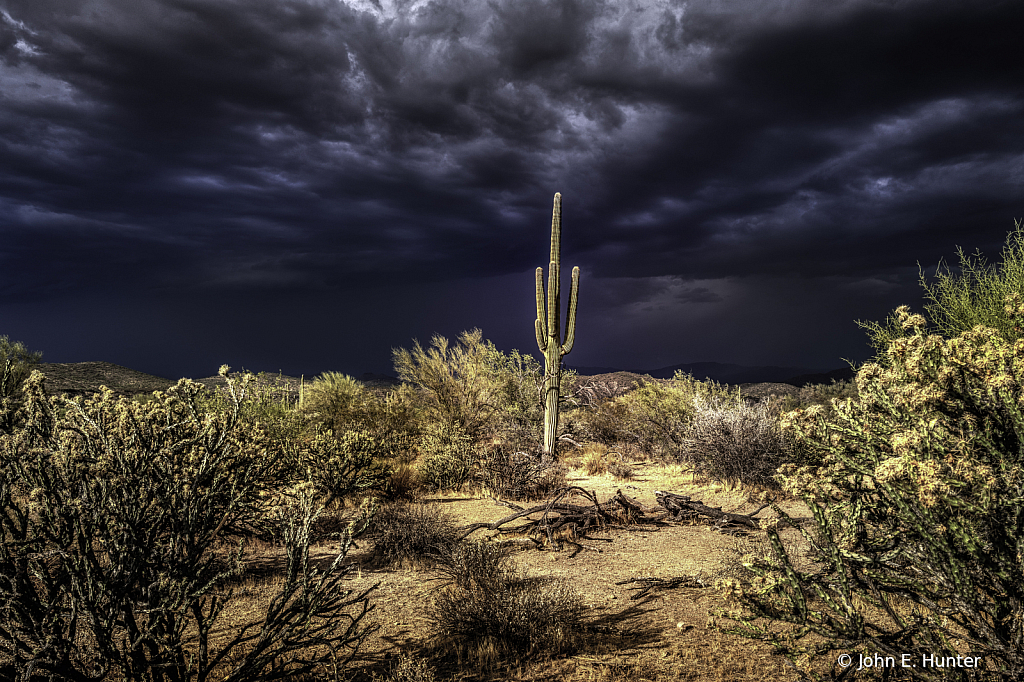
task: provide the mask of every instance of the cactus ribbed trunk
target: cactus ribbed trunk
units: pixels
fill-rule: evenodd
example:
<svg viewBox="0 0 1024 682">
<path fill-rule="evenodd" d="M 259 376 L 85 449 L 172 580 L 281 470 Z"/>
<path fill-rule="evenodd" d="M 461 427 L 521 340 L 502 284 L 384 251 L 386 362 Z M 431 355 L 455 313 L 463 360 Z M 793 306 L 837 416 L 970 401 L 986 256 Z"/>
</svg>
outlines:
<svg viewBox="0 0 1024 682">
<path fill-rule="evenodd" d="M 545 406 L 544 431 L 544 452 L 555 458 L 556 453 L 562 357 L 570 352 L 574 342 L 579 276 L 579 268 L 575 267 L 572 272 L 572 280 L 564 343 L 561 338 L 559 318 L 560 310 L 560 248 L 561 226 L 561 194 L 556 192 L 554 198 L 546 307 L 543 268 L 536 268 L 536 288 L 537 316 L 535 327 L 538 345 L 545 358 L 544 402 Z"/>
</svg>

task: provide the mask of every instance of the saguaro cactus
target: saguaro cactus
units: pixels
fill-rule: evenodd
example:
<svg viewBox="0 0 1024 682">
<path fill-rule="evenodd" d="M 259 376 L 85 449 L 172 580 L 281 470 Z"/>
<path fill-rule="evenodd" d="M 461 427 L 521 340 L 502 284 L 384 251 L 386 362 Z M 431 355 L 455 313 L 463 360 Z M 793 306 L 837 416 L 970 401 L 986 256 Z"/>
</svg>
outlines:
<svg viewBox="0 0 1024 682">
<path fill-rule="evenodd" d="M 545 376 L 544 389 L 545 411 L 544 434 L 544 452 L 555 457 L 557 435 L 562 357 L 571 351 L 574 340 L 579 278 L 579 268 L 574 266 L 564 342 L 561 338 L 559 318 L 560 310 L 560 248 L 561 226 L 561 195 L 557 192 L 554 196 L 546 312 L 543 276 L 543 268 L 536 268 L 536 290 L 537 316 L 535 327 L 538 345 L 545 358 Z"/>
</svg>

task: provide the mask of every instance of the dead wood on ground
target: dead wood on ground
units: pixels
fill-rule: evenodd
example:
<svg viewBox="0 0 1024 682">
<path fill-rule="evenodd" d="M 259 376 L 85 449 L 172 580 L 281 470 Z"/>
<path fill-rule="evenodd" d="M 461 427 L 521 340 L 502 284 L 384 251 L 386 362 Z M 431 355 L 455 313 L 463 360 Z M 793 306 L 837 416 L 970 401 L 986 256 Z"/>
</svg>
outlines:
<svg viewBox="0 0 1024 682">
<path fill-rule="evenodd" d="M 571 486 L 559 490 L 550 501 L 525 509 L 511 503 L 497 500 L 497 504 L 513 509 L 515 513 L 491 523 L 482 522 L 463 526 L 463 539 L 479 529 L 495 530 L 503 534 L 527 534 L 538 547 L 553 546 L 560 550 L 563 542 L 574 546 L 573 557 L 584 548 L 576 541 L 583 538 L 611 542 L 611 538 L 595 538 L 588 535 L 594 530 L 607 527 L 640 524 L 659 524 L 664 515 L 653 517 L 647 515 L 653 511 L 664 511 L 647 509 L 637 501 L 618 490 L 614 496 L 604 502 L 600 502 L 595 492 L 586 490 L 578 486 Z M 569 501 L 580 497 L 591 504 L 576 504 Z M 506 524 L 525 518 L 523 523 L 506 528 Z M 540 514 L 540 518 L 529 518 L 536 514 Z"/>
<path fill-rule="evenodd" d="M 753 518 L 771 504 L 764 504 L 753 512 L 749 514 L 741 514 L 725 512 L 720 508 L 709 507 L 699 500 L 694 501 L 690 496 L 661 491 L 654 491 L 660 506 L 668 512 L 669 518 L 675 521 L 699 521 L 706 518 L 714 520 L 713 526 L 720 531 L 732 534 L 743 533 L 738 527 L 753 529 L 760 529 L 759 519 Z"/>
</svg>

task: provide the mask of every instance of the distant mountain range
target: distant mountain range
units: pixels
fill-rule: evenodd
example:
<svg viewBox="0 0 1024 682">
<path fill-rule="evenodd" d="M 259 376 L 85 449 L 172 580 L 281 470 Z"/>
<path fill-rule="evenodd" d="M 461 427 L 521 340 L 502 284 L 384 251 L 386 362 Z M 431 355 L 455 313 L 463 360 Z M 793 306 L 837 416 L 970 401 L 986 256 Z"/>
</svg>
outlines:
<svg viewBox="0 0 1024 682">
<path fill-rule="evenodd" d="M 755 367 L 724 363 L 705 362 L 683 364 L 651 370 L 626 370 L 610 367 L 567 366 L 583 377 L 625 371 L 663 379 L 672 378 L 678 369 L 700 380 L 710 380 L 729 385 L 760 383 L 784 383 L 796 386 L 828 383 L 852 378 L 854 374 L 849 367 L 827 371 L 804 368 L 769 366 Z M 96 391 L 100 385 L 106 385 L 117 393 L 129 395 L 165 390 L 176 383 L 172 380 L 151 375 L 107 362 L 82 362 L 78 363 L 40 363 L 38 367 L 47 377 L 46 385 L 49 392 L 83 395 Z M 297 394 L 300 378 L 274 375 L 267 375 L 266 380 L 283 391 Z M 402 383 L 392 376 L 376 373 L 365 373 L 357 378 L 364 383 L 373 386 L 390 386 Z M 224 384 L 222 378 L 214 376 L 196 380 L 208 386 Z"/>
<path fill-rule="evenodd" d="M 797 386 L 804 386 L 810 384 L 824 384 L 853 378 L 854 372 L 848 367 L 830 370 L 811 368 L 768 366 L 746 366 L 734 364 L 709 362 L 686 363 L 650 370 L 625 370 L 621 368 L 604 367 L 566 366 L 583 376 L 588 376 L 623 371 L 665 379 L 672 378 L 678 370 L 687 373 L 699 380 L 708 380 L 731 385 L 750 383 L 785 383 Z"/>
</svg>

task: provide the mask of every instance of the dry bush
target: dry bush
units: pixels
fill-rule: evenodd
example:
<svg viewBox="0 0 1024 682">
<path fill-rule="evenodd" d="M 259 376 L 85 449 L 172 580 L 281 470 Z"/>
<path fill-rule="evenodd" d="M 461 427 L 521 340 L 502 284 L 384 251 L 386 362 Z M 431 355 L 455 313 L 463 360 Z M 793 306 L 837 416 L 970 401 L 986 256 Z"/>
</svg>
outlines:
<svg viewBox="0 0 1024 682">
<path fill-rule="evenodd" d="M 605 445 L 613 445 L 631 437 L 625 430 L 624 425 L 628 417 L 628 410 L 625 404 L 617 400 L 607 400 L 572 411 L 566 418 L 575 421 L 586 440 Z"/>
<path fill-rule="evenodd" d="M 383 493 L 387 499 L 394 500 L 412 501 L 418 498 L 423 488 L 423 481 L 419 471 L 413 464 L 399 463 L 393 465 L 390 478 L 384 486 Z"/>
<path fill-rule="evenodd" d="M 372 682 L 437 682 L 437 677 L 432 667 L 424 659 L 402 652 L 388 675 L 382 678 L 374 674 Z"/>
<path fill-rule="evenodd" d="M 459 540 L 460 533 L 450 514 L 434 506 L 419 504 L 396 503 L 382 507 L 371 520 L 366 534 L 374 540 L 374 560 L 383 566 L 397 566 L 405 563 L 420 566 L 434 564 L 434 556 Z"/>
<path fill-rule="evenodd" d="M 569 652 L 582 643 L 586 628 L 583 605 L 579 596 L 566 581 L 528 578 L 518 573 L 508 560 L 507 549 L 483 543 L 467 544 L 451 554 L 444 567 L 450 582 L 435 597 L 430 616 L 441 640 L 485 664 L 490 657 L 528 656 Z"/>
<path fill-rule="evenodd" d="M 620 461 L 613 461 L 608 466 L 608 472 L 612 474 L 616 479 L 623 480 L 632 480 L 634 477 L 634 469 L 630 464 Z"/>
<path fill-rule="evenodd" d="M 488 585 L 513 569 L 511 565 L 511 556 L 513 549 L 510 545 L 482 541 L 478 542 L 464 542 L 442 545 L 432 554 L 435 564 L 435 569 L 451 583 L 461 588 L 469 589 L 475 586 Z"/>
<path fill-rule="evenodd" d="M 607 448 L 602 445 L 596 444 L 589 444 L 583 448 L 580 459 L 580 467 L 590 476 L 598 475 L 606 473 L 608 465 Z"/>
<path fill-rule="evenodd" d="M 585 437 L 593 442 L 616 447 L 626 446 L 647 456 L 654 456 L 667 461 L 678 462 L 682 455 L 688 427 L 696 411 L 696 403 L 701 402 L 730 406 L 743 402 L 738 393 L 714 382 L 698 381 L 688 375 L 677 373 L 673 380 L 666 382 L 650 381 L 629 393 L 599 404 L 579 417 Z"/>
<path fill-rule="evenodd" d="M 778 409 L 774 403 L 768 401 L 752 405 L 740 404 L 729 407 L 701 403 L 691 423 L 684 443 L 685 458 L 699 476 L 729 484 L 742 483 L 774 488 L 779 486 L 773 477 L 777 468 L 787 460 L 790 449 L 779 425 Z"/>
<path fill-rule="evenodd" d="M 498 497 L 521 500 L 545 499 L 550 493 L 566 485 L 566 468 L 563 463 L 546 458 L 539 452 L 531 452 L 517 451 L 505 445 L 497 445 L 490 450 L 481 470 L 482 481 L 490 491 Z"/>
</svg>

